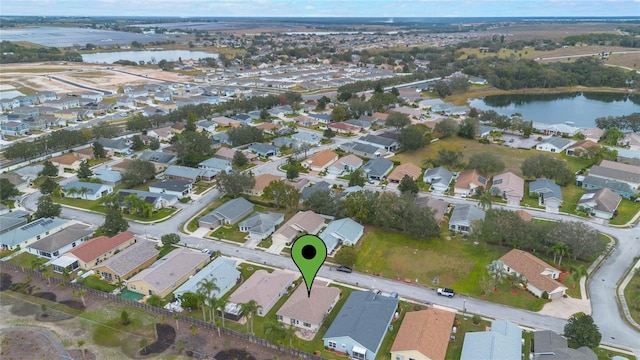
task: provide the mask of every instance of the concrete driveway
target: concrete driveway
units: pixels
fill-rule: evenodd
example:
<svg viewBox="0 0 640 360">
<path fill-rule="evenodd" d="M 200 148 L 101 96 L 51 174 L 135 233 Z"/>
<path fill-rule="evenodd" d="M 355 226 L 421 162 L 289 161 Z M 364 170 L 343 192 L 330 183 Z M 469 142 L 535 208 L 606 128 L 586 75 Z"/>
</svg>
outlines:
<svg viewBox="0 0 640 360">
<path fill-rule="evenodd" d="M 523 138 L 519 136 L 513 135 L 503 134 L 502 138 L 505 142 L 502 144 L 512 148 L 521 149 L 531 149 L 535 147 L 538 142 L 537 137 Z"/>
<path fill-rule="evenodd" d="M 591 306 L 589 300 L 577 299 L 568 297 L 566 298 L 562 298 L 556 299 L 544 305 L 543 309 L 538 312 L 539 314 L 551 316 L 565 319 L 569 319 L 574 314 L 580 312 L 590 315 L 591 313 Z"/>
</svg>

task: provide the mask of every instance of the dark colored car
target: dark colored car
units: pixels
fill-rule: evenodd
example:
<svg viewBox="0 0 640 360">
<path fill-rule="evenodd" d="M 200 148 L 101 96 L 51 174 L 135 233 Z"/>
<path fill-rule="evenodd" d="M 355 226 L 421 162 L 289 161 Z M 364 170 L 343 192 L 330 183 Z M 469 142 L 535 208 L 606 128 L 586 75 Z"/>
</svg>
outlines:
<svg viewBox="0 0 640 360">
<path fill-rule="evenodd" d="M 352 269 L 350 267 L 344 266 L 338 266 L 336 270 L 341 272 L 350 273 L 352 272 Z"/>
</svg>

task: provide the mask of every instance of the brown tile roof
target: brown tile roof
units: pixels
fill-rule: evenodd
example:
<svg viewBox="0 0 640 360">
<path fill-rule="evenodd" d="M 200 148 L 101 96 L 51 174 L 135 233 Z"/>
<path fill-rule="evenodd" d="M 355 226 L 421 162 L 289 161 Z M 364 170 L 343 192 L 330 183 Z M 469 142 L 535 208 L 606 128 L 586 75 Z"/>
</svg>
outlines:
<svg viewBox="0 0 640 360">
<path fill-rule="evenodd" d="M 474 169 L 468 169 L 470 170 L 465 170 L 460 173 L 456 181 L 455 187 L 460 188 L 469 189 L 471 184 L 475 184 L 476 186 L 486 188 L 486 183 L 484 184 L 477 180 L 480 177 L 482 177 L 488 181 L 488 177 L 480 173 Z"/>
<path fill-rule="evenodd" d="M 254 274 L 247 279 L 237 290 L 232 293 L 228 299 L 231 302 L 239 304 L 246 303 L 251 300 L 255 300 L 258 305 L 264 309 L 274 304 L 274 299 L 279 298 L 281 293 L 297 278 L 296 274 L 291 272 L 279 270 L 274 270 L 271 274 L 264 270 L 257 270 Z"/>
<path fill-rule="evenodd" d="M 280 177 L 275 175 L 269 174 L 262 174 L 255 177 L 255 185 L 253 188 L 254 191 L 258 191 L 259 192 L 263 191 L 265 187 L 267 187 L 270 183 L 274 181 L 282 180 L 284 179 Z"/>
<path fill-rule="evenodd" d="M 396 167 L 391 173 L 388 177 L 388 180 L 393 181 L 401 181 L 405 175 L 409 175 L 414 181 L 419 178 L 423 170 L 418 166 L 414 164 L 410 163 L 405 163 L 407 164 L 402 164 Z"/>
<path fill-rule="evenodd" d="M 232 160 L 234 156 L 236 151 L 232 149 L 224 147 L 221 147 L 216 151 L 215 156 L 216 157 L 224 159 Z"/>
<path fill-rule="evenodd" d="M 299 212 L 290 219 L 273 233 L 274 236 L 279 234 L 291 240 L 297 235 L 304 231 L 312 233 L 324 223 L 324 219 L 313 211 L 309 210 L 304 212 Z"/>
<path fill-rule="evenodd" d="M 372 114 L 372 118 L 373 117 L 380 120 L 386 121 L 387 117 L 388 119 L 389 114 L 387 114 L 379 112 L 375 112 Z"/>
<path fill-rule="evenodd" d="M 65 154 L 50 159 L 51 163 L 55 163 L 67 165 L 71 165 L 76 162 L 84 160 L 72 154 Z"/>
<path fill-rule="evenodd" d="M 74 151 L 79 154 L 90 156 L 92 157 L 94 155 L 94 151 L 93 147 L 90 146 L 85 148 Z"/>
<path fill-rule="evenodd" d="M 579 148 L 588 149 L 593 147 L 597 147 L 601 146 L 597 143 L 590 140 L 581 140 L 569 146 L 567 149 L 572 149 Z"/>
<path fill-rule="evenodd" d="M 131 159 L 124 159 L 121 161 L 111 166 L 112 170 L 119 171 L 125 171 L 127 166 L 133 162 L 133 160 Z"/>
<path fill-rule="evenodd" d="M 262 129 L 266 131 L 275 130 L 277 130 L 281 128 L 281 126 L 276 124 L 265 122 L 264 122 L 257 125 L 255 126 L 258 128 Z"/>
<path fill-rule="evenodd" d="M 430 308 L 420 311 L 408 312 L 405 316 L 390 352 L 408 351 L 415 350 L 432 360 L 443 360 L 445 357 L 455 317 L 454 312 L 434 308 Z"/>
<path fill-rule="evenodd" d="M 340 289 L 333 287 L 327 287 L 326 284 L 316 280 L 313 285 L 311 292 L 311 296 L 308 296 L 307 289 L 305 285 L 301 283 L 291 296 L 279 310 L 277 314 L 295 319 L 312 324 L 318 324 L 322 322 L 325 315 L 330 307 L 341 293 Z"/>
<path fill-rule="evenodd" d="M 131 233 L 126 231 L 110 238 L 106 236 L 100 236 L 87 241 L 67 252 L 67 253 L 72 254 L 79 259 L 86 263 L 92 261 L 120 245 L 131 240 L 135 236 Z"/>
<path fill-rule="evenodd" d="M 325 166 L 334 160 L 338 158 L 338 154 L 328 149 L 315 153 L 313 157 L 304 161 L 310 166 L 323 167 Z"/>
<path fill-rule="evenodd" d="M 501 261 L 512 269 L 525 277 L 529 283 L 536 287 L 536 288 L 550 293 L 560 287 L 564 287 L 562 284 L 548 276 L 542 275 L 542 273 L 546 270 L 560 271 L 540 259 L 529 253 L 521 250 L 514 249 L 509 252 L 500 258 Z"/>
</svg>

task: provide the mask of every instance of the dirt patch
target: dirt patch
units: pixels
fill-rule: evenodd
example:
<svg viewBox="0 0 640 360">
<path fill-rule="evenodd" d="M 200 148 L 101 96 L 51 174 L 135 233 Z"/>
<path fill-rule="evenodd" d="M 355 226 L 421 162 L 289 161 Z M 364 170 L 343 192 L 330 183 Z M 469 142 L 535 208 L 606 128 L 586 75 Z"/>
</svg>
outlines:
<svg viewBox="0 0 640 360">
<path fill-rule="evenodd" d="M 5 273 L 1 273 L 0 276 L 0 291 L 3 291 L 8 290 L 12 283 L 12 279 L 11 275 Z"/>
<path fill-rule="evenodd" d="M 45 312 L 41 311 L 36 315 L 36 320 L 42 322 L 54 322 L 72 319 L 74 316 L 61 312 L 53 310 L 46 310 Z"/>
<path fill-rule="evenodd" d="M 18 329 L 2 333 L 1 337 L 2 359 L 63 359 L 63 357 L 53 349 L 53 345 L 49 337 L 46 336 L 42 330 L 32 329 Z"/>
<path fill-rule="evenodd" d="M 74 300 L 63 300 L 65 301 L 60 301 L 59 303 L 67 306 L 77 310 L 83 310 L 85 309 L 85 305 L 80 301 Z"/>
<path fill-rule="evenodd" d="M 54 302 L 56 302 L 57 298 L 57 296 L 55 293 L 49 292 L 40 292 L 32 294 L 35 298 L 36 297 L 48 300 Z"/>
<path fill-rule="evenodd" d="M 40 311 L 40 307 L 34 304 L 30 303 L 23 302 L 14 303 L 10 310 L 11 314 L 22 317 L 35 315 L 36 314 Z"/>
<path fill-rule="evenodd" d="M 73 350 L 68 350 L 69 353 L 72 359 L 92 360 L 96 360 L 97 359 L 96 354 L 87 349 L 75 349 Z"/>
<path fill-rule="evenodd" d="M 243 350 L 237 349 L 231 349 L 223 351 L 217 353 L 214 357 L 217 360 L 256 360 L 256 358 L 247 352 Z"/>
<path fill-rule="evenodd" d="M 158 354 L 164 352 L 172 346 L 175 341 L 176 337 L 176 331 L 172 326 L 164 324 L 156 324 L 156 328 L 157 340 L 153 343 L 151 345 L 147 346 L 140 350 L 140 355 L 147 355 L 156 353 Z"/>
</svg>

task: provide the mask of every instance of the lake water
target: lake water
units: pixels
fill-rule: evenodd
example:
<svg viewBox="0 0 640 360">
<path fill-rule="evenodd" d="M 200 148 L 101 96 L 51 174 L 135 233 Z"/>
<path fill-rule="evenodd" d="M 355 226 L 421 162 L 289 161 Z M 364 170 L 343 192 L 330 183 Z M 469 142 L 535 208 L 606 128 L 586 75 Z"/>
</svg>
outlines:
<svg viewBox="0 0 640 360">
<path fill-rule="evenodd" d="M 640 95 L 633 95 L 609 93 L 568 93 L 562 94 L 514 95 L 499 95 L 469 100 L 469 105 L 482 110 L 493 110 L 500 114 L 509 116 L 516 112 L 521 114 L 525 120 L 550 124 L 572 122 L 578 127 L 595 127 L 595 119 L 600 117 L 628 115 L 635 112 L 640 112 Z"/>
<path fill-rule="evenodd" d="M 162 60 L 171 61 L 178 61 L 180 58 L 184 60 L 189 59 L 217 58 L 218 54 L 204 52 L 202 51 L 174 50 L 147 51 L 130 51 L 114 52 L 87 54 L 82 55 L 83 61 L 89 63 L 106 63 L 111 64 L 119 60 L 127 60 L 135 62 L 144 61 L 147 63 L 156 63 Z"/>
</svg>

